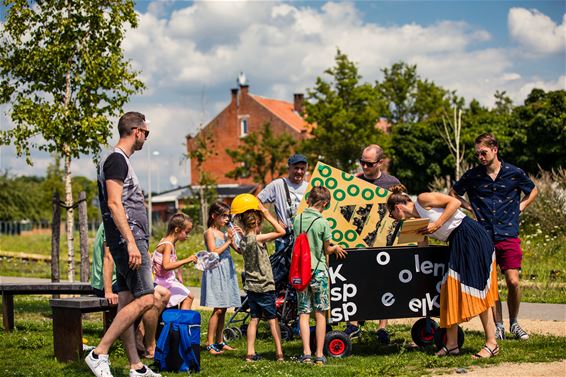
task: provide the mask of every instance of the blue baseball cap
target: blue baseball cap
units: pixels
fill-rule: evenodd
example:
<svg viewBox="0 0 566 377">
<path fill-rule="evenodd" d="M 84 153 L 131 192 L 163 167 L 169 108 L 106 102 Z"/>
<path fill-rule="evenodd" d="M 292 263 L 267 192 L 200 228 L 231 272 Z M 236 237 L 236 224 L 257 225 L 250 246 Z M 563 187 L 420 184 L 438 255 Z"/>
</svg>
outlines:
<svg viewBox="0 0 566 377">
<path fill-rule="evenodd" d="M 293 154 L 288 160 L 288 165 L 294 165 L 299 163 L 303 163 L 307 164 L 307 160 L 305 156 L 301 154 Z"/>
</svg>

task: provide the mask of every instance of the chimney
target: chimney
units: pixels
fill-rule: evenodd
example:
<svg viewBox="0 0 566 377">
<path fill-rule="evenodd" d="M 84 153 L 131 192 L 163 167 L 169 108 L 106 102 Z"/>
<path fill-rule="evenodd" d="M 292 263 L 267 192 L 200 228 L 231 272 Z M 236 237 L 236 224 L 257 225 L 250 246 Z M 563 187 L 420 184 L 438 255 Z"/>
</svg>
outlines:
<svg viewBox="0 0 566 377">
<path fill-rule="evenodd" d="M 231 91 L 231 96 L 232 102 L 235 102 L 237 99 L 238 92 L 238 88 L 232 88 Z"/>
<path fill-rule="evenodd" d="M 294 96 L 294 111 L 295 111 L 300 114 L 302 114 L 304 111 L 304 94 L 302 93 L 295 93 Z"/>
<path fill-rule="evenodd" d="M 243 96 L 247 96 L 248 94 L 249 85 L 245 84 L 240 86 L 241 92 Z"/>
</svg>

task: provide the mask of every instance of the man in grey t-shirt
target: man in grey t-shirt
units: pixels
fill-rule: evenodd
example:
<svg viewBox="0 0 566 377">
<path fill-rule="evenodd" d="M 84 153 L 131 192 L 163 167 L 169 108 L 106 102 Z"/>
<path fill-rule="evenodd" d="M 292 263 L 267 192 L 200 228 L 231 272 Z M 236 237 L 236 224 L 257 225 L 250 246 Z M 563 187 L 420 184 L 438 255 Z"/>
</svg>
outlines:
<svg viewBox="0 0 566 377">
<path fill-rule="evenodd" d="M 288 159 L 288 177 L 274 180 L 265 187 L 258 195 L 258 199 L 264 204 L 270 203 L 275 205 L 276 216 L 279 222 L 286 230 L 286 235 L 280 238 L 275 241 L 276 251 L 279 251 L 291 244 L 293 240 L 292 226 L 294 217 L 298 207 L 306 191 L 308 184 L 304 179 L 307 167 L 307 161 L 306 157 L 300 154 L 295 154 Z"/>
</svg>

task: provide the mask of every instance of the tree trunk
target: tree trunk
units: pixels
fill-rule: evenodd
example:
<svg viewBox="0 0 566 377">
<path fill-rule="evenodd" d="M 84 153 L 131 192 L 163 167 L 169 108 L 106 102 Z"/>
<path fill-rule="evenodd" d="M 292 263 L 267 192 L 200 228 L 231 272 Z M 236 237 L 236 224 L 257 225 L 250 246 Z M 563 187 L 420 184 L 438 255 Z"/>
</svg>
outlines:
<svg viewBox="0 0 566 377">
<path fill-rule="evenodd" d="M 79 201 L 78 207 L 79 211 L 79 223 L 80 245 L 81 264 L 80 273 L 80 282 L 89 282 L 89 277 L 90 267 L 89 260 L 88 237 L 88 226 L 87 211 L 86 194 L 83 190 L 82 192 L 80 192 L 78 197 Z"/>
<path fill-rule="evenodd" d="M 71 158 L 69 154 L 65 154 L 64 158 L 65 160 L 65 173 L 64 177 L 65 195 L 65 203 L 67 207 L 66 231 L 67 235 L 68 256 L 67 260 L 68 264 L 68 281 L 74 281 L 74 216 L 73 201 L 71 179 Z"/>
<path fill-rule="evenodd" d="M 52 223 L 51 262 L 51 282 L 59 282 L 60 280 L 59 266 L 60 244 L 60 227 L 61 223 L 60 204 L 60 198 L 58 192 L 54 192 L 52 199 L 52 206 L 53 210 Z"/>
</svg>

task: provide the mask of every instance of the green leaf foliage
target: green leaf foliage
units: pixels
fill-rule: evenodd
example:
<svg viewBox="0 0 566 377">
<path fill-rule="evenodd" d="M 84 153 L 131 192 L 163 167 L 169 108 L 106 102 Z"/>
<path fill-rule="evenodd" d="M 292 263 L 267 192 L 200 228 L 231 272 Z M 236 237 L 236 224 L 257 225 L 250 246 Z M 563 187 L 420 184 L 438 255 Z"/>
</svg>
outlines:
<svg viewBox="0 0 566 377">
<path fill-rule="evenodd" d="M 265 185 L 269 181 L 274 179 L 285 172 L 287 166 L 285 162 L 295 145 L 295 141 L 287 132 L 277 136 L 273 133 L 270 123 L 264 123 L 259 132 L 251 132 L 244 138 L 238 148 L 233 150 L 226 149 L 227 154 L 231 157 L 232 161 L 236 164 L 236 168 L 226 174 L 227 177 L 235 179 L 252 177 L 253 181 Z"/>
<path fill-rule="evenodd" d="M 6 17 L 0 41 L 0 101 L 11 105 L 10 116 L 16 127 L 0 132 L 0 144 L 14 143 L 18 156 L 26 155 L 27 162 L 31 164 L 30 149 L 36 148 L 50 152 L 58 152 L 65 157 L 78 158 L 80 154 L 97 154 L 110 136 L 111 125 L 108 118 L 119 115 L 129 96 L 140 91 L 144 86 L 123 55 L 121 44 L 128 24 L 134 28 L 137 24 L 133 1 L 116 0 L 94 1 L 47 0 L 35 3 L 26 1 L 4 0 L 3 4 L 6 9 Z"/>
<path fill-rule="evenodd" d="M 355 167 L 361 151 L 365 146 L 376 143 L 387 149 L 387 139 L 382 131 L 376 128 L 376 124 L 380 116 L 386 112 L 386 105 L 381 100 L 373 86 L 367 83 L 362 83 L 356 64 L 350 61 L 347 56 L 338 50 L 335 59 L 335 66 L 326 70 L 325 74 L 329 76 L 329 82 L 318 76 L 314 88 L 307 90 L 307 100 L 305 104 L 306 120 L 314 126 L 310 131 L 311 138 L 304 141 L 301 148 L 313 161 L 319 160 L 343 170 L 349 171 Z"/>
</svg>

